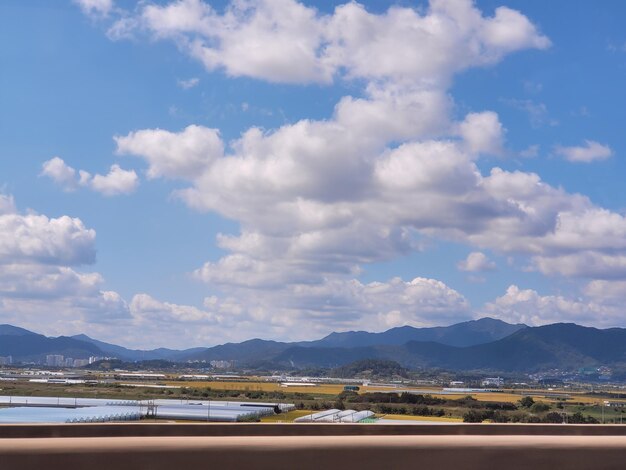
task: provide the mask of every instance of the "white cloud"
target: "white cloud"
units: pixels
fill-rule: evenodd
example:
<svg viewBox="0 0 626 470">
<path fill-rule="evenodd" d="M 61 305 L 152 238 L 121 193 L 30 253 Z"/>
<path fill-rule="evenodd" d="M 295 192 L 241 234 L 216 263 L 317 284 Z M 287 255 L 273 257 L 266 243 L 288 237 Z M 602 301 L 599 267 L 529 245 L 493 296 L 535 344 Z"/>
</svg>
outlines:
<svg viewBox="0 0 626 470">
<path fill-rule="evenodd" d="M 623 307 L 626 301 L 626 281 L 623 280 L 619 281 L 595 280 L 588 283 L 583 290 L 584 295 L 589 298 L 598 303 L 613 306 L 617 309 L 623 311 Z"/>
<path fill-rule="evenodd" d="M 219 245 L 232 253 L 221 260 L 205 264 L 197 274 L 206 282 L 219 285 L 256 286 L 279 285 L 289 280 L 318 279 L 324 275 L 356 275 L 361 264 L 389 259 L 418 248 L 420 236 L 436 236 L 503 253 L 526 253 L 541 261 L 587 249 L 601 256 L 619 248 L 625 250 L 626 218 L 594 206 L 586 197 L 569 193 L 544 183 L 536 174 L 495 169 L 487 176 L 482 175 L 462 142 L 428 140 L 405 143 L 393 149 L 385 149 L 384 143 L 396 130 L 373 135 L 368 130 L 367 119 L 361 116 L 363 126 L 344 126 L 340 112 L 329 121 L 301 121 L 268 133 L 253 128 L 231 144 L 232 152 L 220 157 L 223 147 L 215 130 L 203 128 L 186 129 L 178 133 L 159 130 L 142 130 L 117 139 L 121 151 L 138 154 L 148 162 L 148 174 L 179 177 L 191 185 L 175 194 L 188 204 L 199 210 L 214 211 L 241 223 L 241 235 L 220 238 Z"/>
<path fill-rule="evenodd" d="M 36 262 L 26 262 L 22 264 L 3 264 L 0 276 L 0 296 L 11 298 L 30 299 L 45 299 L 56 298 L 74 294 L 83 296 L 91 294 L 104 281 L 98 273 L 80 273 L 66 266 L 60 266 L 40 264 Z"/>
<path fill-rule="evenodd" d="M 238 298 L 236 302 L 230 299 L 225 302 L 216 298 L 208 299 L 204 304 L 225 317 L 235 319 L 238 325 L 250 325 L 254 328 L 261 328 L 265 325 L 269 334 L 298 339 L 308 339 L 327 334 L 332 331 L 361 328 L 365 323 L 371 331 L 379 331 L 401 325 L 428 326 L 457 322 L 468 319 L 471 315 L 469 304 L 463 296 L 440 281 L 424 278 L 416 278 L 409 282 L 396 278 L 383 282 L 374 282 L 365 284 L 353 279 L 342 279 L 334 277 L 311 283 L 293 283 L 278 289 L 260 289 L 254 297 L 236 294 L 242 290 L 234 290 L 231 298 Z M 241 337 L 250 337 L 251 332 L 240 332 Z M 303 324 L 309 325 L 306 331 L 296 327 Z"/>
<path fill-rule="evenodd" d="M 570 147 L 558 146 L 554 147 L 554 152 L 571 162 L 584 163 L 605 160 L 611 157 L 613 153 L 612 149 L 607 145 L 601 144 L 595 141 L 585 140 L 585 144 L 582 146 L 574 146 Z"/>
<path fill-rule="evenodd" d="M 502 6 L 496 10 L 494 17 L 484 18 L 469 0 L 455 1 L 433 0 L 428 11 L 423 15 L 411 8 L 392 7 L 383 14 L 371 14 L 356 2 L 337 6 L 332 15 L 326 15 L 293 0 L 264 0 L 229 3 L 224 13 L 220 14 L 207 3 L 199 0 L 180 0 L 163 5 L 144 4 L 135 15 L 121 17 L 110 29 L 110 37 L 125 37 L 142 30 L 157 38 L 175 40 L 183 51 L 201 61 L 208 70 L 223 68 L 231 76 L 247 76 L 277 82 L 329 82 L 337 72 L 353 78 L 434 83 L 439 80 L 447 81 L 453 73 L 473 65 L 486 65 L 494 63 L 510 52 L 530 48 L 544 49 L 551 44 L 524 15 Z"/>
<path fill-rule="evenodd" d="M 504 295 L 485 305 L 481 313 L 513 323 L 524 323 L 530 326 L 536 326 L 560 322 L 574 322 L 579 324 L 606 327 L 616 326 L 623 323 L 623 311 L 606 303 L 601 299 L 588 298 L 570 299 L 557 295 L 542 296 L 537 291 L 530 289 L 521 289 L 515 285 L 510 285 Z"/>
<path fill-rule="evenodd" d="M 138 178 L 134 170 L 123 170 L 116 164 L 114 164 L 107 175 L 94 175 L 90 183 L 91 188 L 100 193 L 108 196 L 122 194 L 128 194 L 134 191 L 138 184 Z"/>
<path fill-rule="evenodd" d="M 532 257 L 534 269 L 570 275 L 596 276 L 599 270 L 549 268 L 548 263 L 586 251 L 599 259 L 617 253 L 626 256 L 622 216 L 595 206 L 588 198 L 548 185 L 537 174 L 495 168 L 483 175 L 476 163 L 477 154 L 503 154 L 505 128 L 495 112 L 472 112 L 456 123 L 452 117 L 454 104 L 447 91 L 455 72 L 494 64 L 511 52 L 529 48 L 545 49 L 550 43 L 522 14 L 507 8 L 498 8 L 493 17 L 484 17 L 470 1 L 433 0 L 426 11 L 395 7 L 376 15 L 356 3 L 341 4 L 329 16 L 291 0 L 230 3 L 221 14 L 201 0 L 183 0 L 162 5 L 146 3 L 113 27 L 119 33 L 147 33 L 150 37 L 175 41 L 183 52 L 201 61 L 208 70 L 223 69 L 227 74 L 284 83 L 330 82 L 338 77 L 364 85 L 361 95 L 342 97 L 329 118 L 317 121 L 305 119 L 270 131 L 252 127 L 232 142 L 223 143 L 218 130 L 195 125 L 176 132 L 160 129 L 142 129 L 116 138 L 118 153 L 138 156 L 146 162 L 148 178 L 177 178 L 187 185 L 174 194 L 192 208 L 215 212 L 240 223 L 240 234 L 218 237 L 218 244 L 227 254 L 196 269 L 195 276 L 227 294 L 229 311 L 236 312 L 243 325 L 266 323 L 274 334 L 305 320 L 315 329 L 347 327 L 370 321 L 378 327 L 410 321 L 417 324 L 463 317 L 469 306 L 443 287 L 421 280 L 415 284 L 393 281 L 372 287 L 355 281 L 364 264 L 390 259 L 420 248 L 422 238 L 436 237 L 465 243 L 477 249 Z M 205 309 L 185 310 L 157 301 L 159 315 L 216 319 L 224 307 L 220 298 Z M 524 99 L 509 103 L 529 113 L 533 125 L 553 124 L 545 105 Z M 593 312 L 556 297 L 536 303 L 560 307 L 560 317 Z M 469 272 L 494 268 L 493 264 L 478 250 L 460 265 Z M 431 289 L 433 299 L 421 295 Z M 428 306 L 439 303 L 441 312 Z"/>
<path fill-rule="evenodd" d="M 100 274 L 78 272 L 77 266 L 94 263 L 95 259 L 95 231 L 86 228 L 80 219 L 64 216 L 53 218 L 31 212 L 24 214 L 17 212 L 11 196 L 1 196 L 0 201 L 10 201 L 10 211 L 0 212 L 0 321 L 10 323 L 40 331 L 43 326 L 46 334 L 56 334 L 85 331 L 87 325 L 110 322 L 128 317 L 128 311 L 125 303 L 117 293 L 103 290 L 104 281 Z"/>
<path fill-rule="evenodd" d="M 50 178 L 56 183 L 63 187 L 64 191 L 72 191 L 76 189 L 78 185 L 76 178 L 76 170 L 68 165 L 60 157 L 56 156 L 42 164 L 42 172 L 41 174 Z"/>
<path fill-rule="evenodd" d="M 21 263 L 34 262 L 53 265 L 72 265 L 90 263 L 95 261 L 95 250 L 94 245 L 95 231 L 86 228 L 80 219 L 63 216 L 51 219 L 43 215 L 31 214 L 23 215 L 16 213 L 0 214 L 0 264 Z"/>
<path fill-rule="evenodd" d="M 59 185 L 66 191 L 73 191 L 80 187 L 88 187 L 95 191 L 107 196 L 132 193 L 140 183 L 138 177 L 134 170 L 124 170 L 117 164 L 112 165 L 108 174 L 104 175 L 97 174 L 92 176 L 91 174 L 83 170 L 76 171 L 75 169 L 69 166 L 60 157 L 55 157 L 43 163 L 41 174 L 50 178 Z"/>
<path fill-rule="evenodd" d="M 485 254 L 481 252 L 471 252 L 465 260 L 460 261 L 457 265 L 458 269 L 464 271 L 473 272 L 490 271 L 495 269 L 496 265 L 493 261 L 489 260 Z"/>
<path fill-rule="evenodd" d="M 163 323 L 167 326 L 177 322 L 206 325 L 216 323 L 216 316 L 211 313 L 192 306 L 181 305 L 159 301 L 146 294 L 137 294 L 133 298 L 130 304 L 130 310 L 136 321 L 147 324 L 158 323 Z"/>
<path fill-rule="evenodd" d="M 533 257 L 535 269 L 549 271 L 540 263 L 586 250 L 603 257 L 618 249 L 626 251 L 626 218 L 593 205 L 588 198 L 547 185 L 536 174 L 495 169 L 483 177 L 463 140 L 428 140 L 429 131 L 417 130 L 426 140 L 410 141 L 392 149 L 384 147 L 388 138 L 398 131 L 370 132 L 367 118 L 360 114 L 362 126 L 346 125 L 339 111 L 328 121 L 301 121 L 267 133 L 253 127 L 232 143 L 227 154 L 219 155 L 224 147 L 215 143 L 217 130 L 202 128 L 193 129 L 198 138 L 190 138 L 189 128 L 177 133 L 160 130 L 143 130 L 118 139 L 127 154 L 131 151 L 147 160 L 149 173 L 183 179 L 190 185 L 175 194 L 195 209 L 217 212 L 241 224 L 241 234 L 218 237 L 218 245 L 229 253 L 217 261 L 207 262 L 194 273 L 197 278 L 239 300 L 240 309 L 256 314 L 248 321 L 283 325 L 266 330 L 274 335 L 302 320 L 318 325 L 311 328 L 347 328 L 361 321 L 380 326 L 391 318 L 407 319 L 391 307 L 367 319 L 355 312 L 353 300 L 365 296 L 362 292 L 349 299 L 333 293 L 329 299 L 312 296 L 313 302 L 293 304 L 293 298 L 304 299 L 312 292 L 352 291 L 351 277 L 358 276 L 363 264 L 390 259 L 419 248 L 422 237 L 439 237 L 502 253 L 525 254 Z M 563 275 L 597 276 L 600 272 L 587 263 L 587 272 L 562 271 Z M 482 264 L 471 258 L 464 267 L 475 269 Z M 424 323 L 433 320 L 417 309 Z M 490 267 L 490 262 L 483 260 L 482 268 Z M 162 138 L 166 145 L 154 144 Z"/>
<path fill-rule="evenodd" d="M 179 79 L 177 82 L 178 86 L 183 89 L 186 90 L 190 89 L 196 86 L 200 83 L 200 79 L 196 77 L 188 79 Z"/>
<path fill-rule="evenodd" d="M 93 17 L 106 17 L 112 12 L 114 8 L 114 4 L 113 0 L 73 0 L 75 4 L 79 6 L 84 14 Z"/>
<path fill-rule="evenodd" d="M 469 151 L 475 154 L 480 154 L 501 155 L 503 152 L 503 143 L 505 130 L 500 122 L 496 113 L 488 111 L 480 113 L 471 113 L 466 116 L 464 121 L 460 123 L 459 127 L 461 136 L 465 141 Z"/>
<path fill-rule="evenodd" d="M 576 251 L 578 252 L 554 256 L 533 257 L 533 260 L 535 268 L 546 275 L 559 275 L 569 277 L 580 277 L 602 279 L 607 279 L 626 278 L 626 254 L 613 254 L 594 251 Z"/>
<path fill-rule="evenodd" d="M 223 67 L 230 75 L 244 75 L 274 81 L 329 81 L 334 74 L 367 79 L 364 98 L 344 97 L 336 106 L 332 119 L 321 121 L 303 120 L 268 132 L 250 128 L 226 150 L 217 130 L 193 125 L 178 133 L 150 128 L 117 137 L 118 153 L 140 155 L 148 164 L 148 177 L 182 178 L 191 186 L 175 193 L 189 205 L 200 210 L 215 211 L 242 224 L 240 237 L 223 237 L 219 244 L 232 253 L 215 262 L 206 263 L 196 274 L 207 282 L 230 286 L 278 285 L 286 279 L 319 278 L 325 275 L 356 275 L 362 263 L 388 259 L 416 248 L 420 236 L 448 231 L 451 238 L 465 238 L 497 228 L 502 238 L 508 238 L 507 223 L 518 218 L 518 227 L 525 227 L 537 209 L 524 210 L 521 203 L 492 193 L 472 160 L 476 153 L 501 154 L 504 129 L 494 112 L 471 113 L 460 123 L 450 122 L 452 103 L 445 89 L 455 71 L 494 63 L 508 53 L 520 49 L 549 47 L 549 43 L 523 15 L 505 8 L 498 8 L 493 18 L 484 18 L 471 2 L 434 1 L 424 15 L 410 8 L 392 8 L 381 14 L 371 14 L 355 2 L 339 6 L 332 15 L 324 15 L 293 1 L 232 3 L 220 15 L 204 2 L 187 0 L 160 6 L 146 5 L 135 18 L 142 29 L 160 38 L 173 38 L 187 52 L 202 58 L 207 68 Z M 551 211 L 535 224 L 541 235 L 551 228 L 557 212 Z M 462 139 L 459 143 L 433 140 L 449 134 Z M 403 143 L 395 149 L 387 148 L 393 142 Z M 298 52 L 288 49 L 298 43 Z"/>
<path fill-rule="evenodd" d="M 140 154 L 149 162 L 148 177 L 153 178 L 162 176 L 173 178 L 193 178 L 199 174 L 216 159 L 223 155 L 223 144 L 220 138 L 218 130 L 206 128 L 195 125 L 190 125 L 182 132 L 178 134 L 158 129 L 137 131 L 125 136 L 115 137 L 118 154 Z"/>
<path fill-rule="evenodd" d="M 16 209 L 13 196 L 0 193 L 0 215 L 13 213 L 16 212 Z"/>
</svg>

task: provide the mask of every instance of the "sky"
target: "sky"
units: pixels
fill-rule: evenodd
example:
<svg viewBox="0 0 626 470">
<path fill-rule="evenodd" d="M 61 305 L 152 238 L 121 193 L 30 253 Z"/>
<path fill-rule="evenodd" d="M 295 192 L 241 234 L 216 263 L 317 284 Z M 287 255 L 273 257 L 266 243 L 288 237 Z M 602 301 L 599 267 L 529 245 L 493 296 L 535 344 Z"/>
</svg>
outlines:
<svg viewBox="0 0 626 470">
<path fill-rule="evenodd" d="M 626 327 L 626 145 L 622 126 L 626 119 L 626 4 L 620 0 L 590 1 L 448 0 L 412 1 L 180 0 L 154 1 L 92 0 L 6 0 L 0 3 L 0 321 L 54 336 L 82 333 L 129 347 L 196 347 L 249 339 L 306 340 L 345 330 L 382 331 L 399 325 L 437 326 L 488 316 L 527 325 L 569 322 L 598 327 Z"/>
</svg>

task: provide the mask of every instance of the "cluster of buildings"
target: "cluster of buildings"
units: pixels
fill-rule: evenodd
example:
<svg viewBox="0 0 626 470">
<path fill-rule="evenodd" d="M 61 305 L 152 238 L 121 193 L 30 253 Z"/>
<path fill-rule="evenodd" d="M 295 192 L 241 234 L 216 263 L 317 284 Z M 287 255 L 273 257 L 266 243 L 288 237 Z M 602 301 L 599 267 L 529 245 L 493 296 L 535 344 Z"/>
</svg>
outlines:
<svg viewBox="0 0 626 470">
<path fill-rule="evenodd" d="M 65 357 L 60 354 L 50 354 L 46 356 L 45 365 L 53 367 L 65 367 L 76 368 L 83 367 L 98 361 L 108 359 L 108 358 L 96 356 L 92 356 L 87 359 L 77 359 L 69 357 Z"/>
<path fill-rule="evenodd" d="M 501 377 L 487 377 L 482 379 L 480 383 L 481 387 L 502 387 L 506 381 Z M 454 388 L 465 388 L 466 386 L 465 382 L 461 381 L 449 381 L 449 387 Z"/>
<path fill-rule="evenodd" d="M 11 355 L 7 356 L 0 356 L 0 366 L 5 365 L 9 365 L 13 364 L 13 359 Z"/>
<path fill-rule="evenodd" d="M 212 367 L 216 369 L 229 369 L 233 367 L 234 365 L 234 361 L 220 360 L 213 360 L 209 362 L 211 366 Z"/>
</svg>

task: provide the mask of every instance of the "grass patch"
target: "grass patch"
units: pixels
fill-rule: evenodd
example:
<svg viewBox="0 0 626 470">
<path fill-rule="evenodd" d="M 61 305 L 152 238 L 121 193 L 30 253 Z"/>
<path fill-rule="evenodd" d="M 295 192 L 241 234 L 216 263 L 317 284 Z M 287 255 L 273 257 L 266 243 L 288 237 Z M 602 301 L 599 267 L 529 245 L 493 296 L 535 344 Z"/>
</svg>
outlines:
<svg viewBox="0 0 626 470">
<path fill-rule="evenodd" d="M 296 418 L 308 415 L 314 412 L 310 410 L 293 410 L 286 413 L 282 413 L 268 416 L 261 417 L 261 423 L 289 423 L 293 422 Z"/>
<path fill-rule="evenodd" d="M 426 416 L 400 415 L 392 414 L 388 414 L 382 415 L 376 417 L 387 419 L 399 420 L 412 421 L 426 421 L 447 422 L 464 422 L 461 418 Z"/>
</svg>

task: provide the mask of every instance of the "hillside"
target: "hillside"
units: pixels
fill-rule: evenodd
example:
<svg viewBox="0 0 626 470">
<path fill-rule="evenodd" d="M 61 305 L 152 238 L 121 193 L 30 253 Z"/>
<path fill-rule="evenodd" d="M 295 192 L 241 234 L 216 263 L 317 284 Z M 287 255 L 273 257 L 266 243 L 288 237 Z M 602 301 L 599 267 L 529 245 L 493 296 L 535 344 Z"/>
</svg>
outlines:
<svg viewBox="0 0 626 470">
<path fill-rule="evenodd" d="M 217 360 L 232 360 L 247 363 L 273 358 L 286 349 L 290 347 L 290 343 L 286 343 L 257 339 L 253 339 L 239 343 L 228 343 L 205 349 L 201 351 L 182 356 L 183 360 L 202 360 L 206 361 Z"/>
<path fill-rule="evenodd" d="M 0 356 L 12 356 L 15 361 L 20 361 L 39 360 L 49 354 L 61 354 L 67 357 L 78 358 L 87 358 L 90 356 L 100 356 L 105 355 L 96 345 L 68 337 L 49 338 L 38 334 L 32 333 L 30 334 L 16 334 L 0 335 Z"/>
<path fill-rule="evenodd" d="M 73 335 L 72 338 L 89 343 L 94 344 L 108 356 L 114 357 L 126 361 L 170 360 L 171 361 L 176 361 L 181 357 L 191 355 L 205 350 L 205 348 L 195 348 L 184 350 L 176 350 L 164 348 L 160 348 L 152 350 L 139 350 L 131 349 L 94 339 L 84 334 Z"/>
<path fill-rule="evenodd" d="M 10 325 L 0 325 L 0 356 L 13 356 L 16 361 L 34 360 L 49 354 L 61 354 L 79 359 L 93 355 L 112 356 L 128 361 L 152 360 L 187 361 L 210 361 L 215 360 L 234 361 L 238 366 L 274 368 L 339 368 L 352 362 L 366 360 L 390 360 L 410 369 L 425 368 L 441 368 L 451 370 L 489 370 L 507 372 L 530 372 L 552 369 L 573 370 L 584 367 L 612 366 L 619 370 L 626 368 L 626 329 L 614 328 L 605 330 L 564 323 L 535 327 L 507 324 L 490 318 L 445 327 L 416 329 L 409 327 L 395 328 L 382 333 L 353 332 L 335 333 L 316 341 L 291 343 L 254 339 L 240 343 L 229 343 L 209 348 L 198 348 L 182 351 L 162 348 L 148 351 L 134 350 L 96 340 L 84 335 L 69 337 L 50 338 Z M 499 336 L 511 330 L 515 332 L 496 340 L 465 346 L 450 345 L 444 343 L 473 343 L 482 339 Z M 338 343 L 345 346 L 331 346 Z"/>
<path fill-rule="evenodd" d="M 239 343 L 228 343 L 187 355 L 181 353 L 180 358 L 186 360 L 233 360 L 247 362 L 254 362 L 277 359 L 289 363 L 289 356 L 280 356 L 286 351 L 292 351 L 293 357 L 305 357 L 314 350 L 320 361 L 333 367 L 339 364 L 333 362 L 333 351 L 337 348 L 364 348 L 376 345 L 401 345 L 411 341 L 431 341 L 454 346 L 465 346 L 490 342 L 507 336 L 526 327 L 525 325 L 512 325 L 497 319 L 484 318 L 483 319 L 464 322 L 446 327 L 418 328 L 407 326 L 395 328 L 379 333 L 370 333 L 364 331 L 333 333 L 319 340 L 291 343 L 270 341 L 255 339 Z M 312 349 L 312 351 L 297 352 L 297 348 Z M 355 352 L 348 352 L 349 356 L 354 357 Z M 322 349 L 331 349 L 323 352 Z"/>
<path fill-rule="evenodd" d="M 363 331 L 353 331 L 338 333 L 333 333 L 320 340 L 299 344 L 303 346 L 324 347 L 360 347 L 378 345 L 401 345 L 410 341 L 435 342 L 447 345 L 461 347 L 492 342 L 508 336 L 527 326 L 522 324 L 510 324 L 493 318 L 484 318 L 480 319 L 464 322 L 445 327 L 416 328 L 409 326 L 398 327 L 379 333 L 371 333 Z"/>
<path fill-rule="evenodd" d="M 372 358 L 393 360 L 408 368 L 434 367 L 455 370 L 466 370 L 477 369 L 516 372 L 531 372 L 550 369 L 566 369 L 573 370 L 582 367 L 613 366 L 626 364 L 626 329 L 615 328 L 604 330 L 579 326 L 574 324 L 555 324 L 546 326 L 524 328 L 505 338 L 494 342 L 466 347 L 455 347 L 433 342 L 423 342 L 411 341 L 403 345 L 380 345 L 358 348 L 311 348 L 295 347 L 287 349 L 275 358 L 276 361 L 298 367 L 337 367 L 356 360 Z"/>
<path fill-rule="evenodd" d="M 2 324 L 0 327 L 0 336 L 16 336 L 33 335 L 37 335 L 34 332 L 18 327 L 6 324 Z"/>
</svg>

